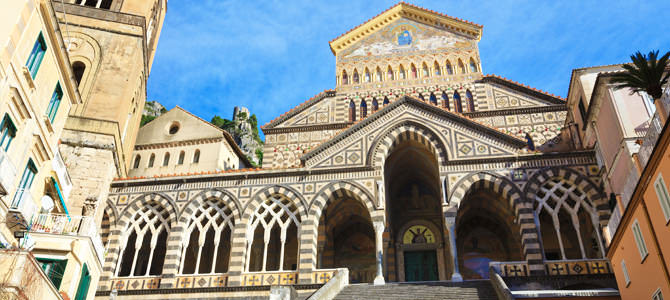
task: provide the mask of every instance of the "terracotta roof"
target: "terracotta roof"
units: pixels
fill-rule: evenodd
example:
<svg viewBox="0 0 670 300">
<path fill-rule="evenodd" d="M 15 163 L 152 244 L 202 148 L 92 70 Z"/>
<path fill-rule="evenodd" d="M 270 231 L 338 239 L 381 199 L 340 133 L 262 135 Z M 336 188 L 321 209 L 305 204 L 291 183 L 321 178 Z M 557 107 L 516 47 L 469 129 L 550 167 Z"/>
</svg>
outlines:
<svg viewBox="0 0 670 300">
<path fill-rule="evenodd" d="M 455 20 L 473 25 L 478 27 L 483 28 L 483 26 L 469 21 L 454 17 L 438 12 L 421 7 L 414 5 L 401 1 L 371 18 L 355 27 L 351 29 L 337 37 L 328 42 L 331 43 L 353 31 L 367 23 L 389 11 L 398 6 L 405 5 L 414 8 L 418 9 L 445 17 L 450 18 Z"/>
<path fill-rule="evenodd" d="M 323 91 L 303 102 L 286 112 L 272 120 L 261 126 L 262 130 L 266 128 L 271 128 L 270 126 L 274 125 L 293 116 L 308 107 L 318 102 L 322 99 L 331 96 L 335 96 L 335 90 L 329 89 Z"/>
<path fill-rule="evenodd" d="M 406 95 L 393 102 L 386 107 L 381 109 L 374 113 L 367 116 L 366 118 L 355 121 L 350 125 L 334 134 L 332 138 L 323 142 L 317 146 L 312 148 L 312 150 L 304 154 L 300 159 L 303 163 L 310 158 L 326 148 L 329 144 L 333 144 L 339 141 L 338 136 L 344 133 L 360 123 L 368 120 L 371 116 L 376 115 L 383 111 L 389 110 L 396 106 L 400 105 L 399 103 L 404 102 L 409 100 L 428 105 L 432 108 L 438 109 L 446 113 L 468 121 L 479 126 L 481 126 L 493 131 L 503 137 L 509 139 L 514 143 L 526 145 L 527 144 L 526 140 L 520 138 L 509 134 L 494 127 L 482 123 L 463 114 L 454 112 L 446 109 L 444 107 L 428 104 L 427 102 L 415 97 Z"/>
<path fill-rule="evenodd" d="M 496 82 L 500 83 L 509 87 L 513 87 L 520 88 L 527 91 L 535 94 L 541 98 L 557 103 L 563 103 L 567 100 L 560 96 L 541 90 L 532 87 L 495 74 L 487 74 L 482 77 L 481 81 L 489 81 Z M 556 100 L 561 100 L 561 102 L 554 101 Z M 551 98 L 545 98 L 549 96 Z"/>
<path fill-rule="evenodd" d="M 251 163 L 246 156 L 241 150 L 230 133 L 223 129 L 199 117 L 184 109 L 177 105 L 175 108 L 179 109 L 184 112 L 193 117 L 217 129 L 223 133 L 223 135 L 231 146 L 238 156 L 247 166 L 251 166 Z"/>
</svg>

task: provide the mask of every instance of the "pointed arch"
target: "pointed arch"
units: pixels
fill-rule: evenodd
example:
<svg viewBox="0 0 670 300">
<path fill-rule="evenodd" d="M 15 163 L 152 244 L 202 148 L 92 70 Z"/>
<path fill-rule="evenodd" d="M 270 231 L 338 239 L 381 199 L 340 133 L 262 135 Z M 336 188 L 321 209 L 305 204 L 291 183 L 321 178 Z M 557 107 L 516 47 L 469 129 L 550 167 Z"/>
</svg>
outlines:
<svg viewBox="0 0 670 300">
<path fill-rule="evenodd" d="M 422 78 L 425 78 L 430 77 L 430 70 L 428 66 L 424 61 L 422 64 Z"/>
<path fill-rule="evenodd" d="M 453 95 L 454 108 L 456 112 L 461 113 L 463 112 L 461 100 L 460 93 L 459 95 L 458 91 L 455 91 Z"/>
<path fill-rule="evenodd" d="M 385 96 L 383 102 L 383 107 L 385 107 L 390 103 L 388 98 L 389 97 Z"/>
<path fill-rule="evenodd" d="M 383 80 L 383 74 L 380 68 L 378 67 L 377 66 L 375 73 L 375 81 L 378 82 L 382 82 Z"/>
<path fill-rule="evenodd" d="M 357 69 L 354 69 L 353 78 L 353 83 L 355 84 L 359 84 L 360 82 L 360 77 L 358 72 Z"/>
<path fill-rule="evenodd" d="M 363 118 L 367 117 L 367 104 L 365 99 L 363 99 L 360 104 L 360 119 L 365 119 Z"/>
<path fill-rule="evenodd" d="M 449 75 L 453 75 L 454 73 L 454 71 L 451 63 L 448 59 L 445 64 L 446 74 Z"/>
<path fill-rule="evenodd" d="M 372 103 L 372 113 L 374 113 L 378 111 L 379 110 L 379 106 L 378 102 L 376 98 L 373 98 Z"/>
<path fill-rule="evenodd" d="M 459 74 L 463 74 L 467 73 L 466 68 L 465 70 L 465 66 L 462 60 L 460 59 L 458 59 L 458 68 Z"/>
<path fill-rule="evenodd" d="M 155 160 L 155 155 L 153 152 L 150 156 L 147 167 L 149 168 L 153 167 Z"/>
<path fill-rule="evenodd" d="M 396 145 L 408 140 L 412 140 L 423 145 L 433 153 L 439 165 L 444 165 L 448 160 L 448 150 L 441 136 L 426 126 L 410 120 L 400 122 L 388 128 L 372 142 L 368 152 L 366 165 L 376 167 L 382 167 L 386 159 Z"/>
<path fill-rule="evenodd" d="M 418 74 L 416 66 L 412 63 L 410 66 L 411 78 L 414 79 L 418 78 Z"/>
<path fill-rule="evenodd" d="M 448 110 L 450 110 L 450 108 L 448 96 L 444 90 L 441 95 L 442 105 L 442 107 Z"/>
<path fill-rule="evenodd" d="M 349 84 L 349 80 L 346 70 L 344 70 L 342 71 L 341 80 L 341 84 L 343 85 L 347 85 Z"/>
<path fill-rule="evenodd" d="M 134 161 L 133 168 L 135 169 L 139 168 L 140 163 L 141 159 L 141 158 L 140 154 L 137 154 Z"/>
<path fill-rule="evenodd" d="M 418 97 L 420 100 L 425 102 L 425 99 L 422 93 L 420 93 L 419 92 Z"/>
<path fill-rule="evenodd" d="M 439 61 L 434 61 L 433 67 L 433 71 L 435 76 L 441 76 L 442 74 L 441 68 L 438 62 Z"/>
<path fill-rule="evenodd" d="M 469 63 L 470 68 L 470 72 L 473 73 L 478 72 L 478 69 L 477 64 L 473 58 L 470 58 Z"/>
<path fill-rule="evenodd" d="M 475 105 L 473 96 L 469 89 L 467 90 L 466 91 L 466 99 L 467 107 L 469 112 L 475 112 Z"/>
<path fill-rule="evenodd" d="M 367 83 L 371 82 L 372 80 L 372 76 L 368 68 L 366 67 L 364 70 L 364 82 Z"/>
<path fill-rule="evenodd" d="M 389 64 L 387 68 L 387 72 L 386 79 L 389 80 L 395 80 L 394 72 L 391 66 Z"/>
<path fill-rule="evenodd" d="M 356 106 L 354 101 L 352 100 L 350 100 L 349 107 L 349 111 L 348 116 L 349 114 L 349 122 L 352 122 L 356 121 Z"/>
<path fill-rule="evenodd" d="M 438 105 L 437 98 L 433 92 L 431 92 L 429 97 L 430 103 L 431 104 L 435 105 L 436 106 Z"/>
</svg>

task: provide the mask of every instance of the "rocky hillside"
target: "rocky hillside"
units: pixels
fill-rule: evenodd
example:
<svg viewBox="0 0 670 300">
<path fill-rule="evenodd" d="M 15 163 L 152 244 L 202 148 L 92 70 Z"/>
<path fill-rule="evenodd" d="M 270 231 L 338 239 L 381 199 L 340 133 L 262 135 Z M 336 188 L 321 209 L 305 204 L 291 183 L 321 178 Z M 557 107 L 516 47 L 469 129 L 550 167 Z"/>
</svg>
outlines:
<svg viewBox="0 0 670 300">
<path fill-rule="evenodd" d="M 142 126 L 159 116 L 168 111 L 167 110 L 167 109 L 157 101 L 147 101 L 145 104 L 142 117 L 140 126 Z"/>
<path fill-rule="evenodd" d="M 211 123 L 227 131 L 231 134 L 242 151 L 255 166 L 261 166 L 263 157 L 263 153 L 262 148 L 264 143 L 260 138 L 256 116 L 254 114 L 250 115 L 248 109 L 244 107 L 235 107 L 232 120 L 225 119 L 215 115 L 212 119 Z"/>
</svg>

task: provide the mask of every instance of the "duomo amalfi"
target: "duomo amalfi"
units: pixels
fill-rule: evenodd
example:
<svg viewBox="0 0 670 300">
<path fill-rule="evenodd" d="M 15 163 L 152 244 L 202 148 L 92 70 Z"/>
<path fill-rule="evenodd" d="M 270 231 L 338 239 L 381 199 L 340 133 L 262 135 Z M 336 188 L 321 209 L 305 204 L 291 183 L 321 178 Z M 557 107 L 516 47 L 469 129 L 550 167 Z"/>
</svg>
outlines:
<svg viewBox="0 0 670 300">
<path fill-rule="evenodd" d="M 164 111 L 144 125 L 147 83 L 167 9 L 166 0 L 19 0 L 1 5 L 16 14 L 0 24 L 9 45 L 1 49 L 0 197 L 4 206 L 0 265 L 19 274 L 0 283 L 2 299 L 485 299 L 630 299 L 624 287 L 638 288 L 626 266 L 641 263 L 637 250 L 620 259 L 613 246 L 632 232 L 629 249 L 664 252 L 668 232 L 640 230 L 641 216 L 624 226 L 642 196 L 638 180 L 652 176 L 660 212 L 670 211 L 670 197 L 659 173 L 664 164 L 660 160 L 670 91 L 666 86 L 661 99 L 612 87 L 612 76 L 622 73 L 622 64 L 575 69 L 569 77 L 569 90 L 566 99 L 497 75 L 487 74 L 478 47 L 484 26 L 401 1 L 329 42 L 335 65 L 334 84 L 260 127 L 264 137 L 257 159 L 240 147 L 240 137 L 178 106 Z M 667 269 L 658 272 L 658 293 L 641 298 L 660 299 L 667 289 Z M 236 108 L 232 119 L 244 122 L 251 115 L 246 108 Z M 652 254 L 655 264 L 665 266 L 665 257 Z"/>
</svg>

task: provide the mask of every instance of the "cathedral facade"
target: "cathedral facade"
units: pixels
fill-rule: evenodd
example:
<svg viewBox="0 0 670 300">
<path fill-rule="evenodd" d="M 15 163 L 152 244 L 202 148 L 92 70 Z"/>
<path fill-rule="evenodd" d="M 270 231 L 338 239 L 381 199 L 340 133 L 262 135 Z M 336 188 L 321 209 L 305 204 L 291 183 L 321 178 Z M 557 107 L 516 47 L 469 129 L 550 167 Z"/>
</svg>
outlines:
<svg viewBox="0 0 670 300">
<path fill-rule="evenodd" d="M 349 282 L 370 283 L 488 279 L 493 273 L 516 281 L 520 287 L 536 278 L 563 278 L 560 282 L 545 285 L 556 289 L 593 279 L 593 286 L 607 287 L 612 280 L 601 229 L 611 217 L 593 150 L 577 150 L 571 129 L 563 128 L 568 110 L 564 99 L 495 75 L 484 75 L 478 49 L 482 26 L 401 2 L 329 43 L 336 61 L 336 86 L 317 95 L 261 127 L 266 137 L 263 168 L 166 174 L 117 178 L 112 182 L 102 218 L 106 256 L 97 294 L 102 299 L 114 294 L 121 298 L 164 298 L 166 293 L 181 298 L 209 295 L 248 297 L 267 294 L 272 285 L 290 285 L 307 293 L 315 291 L 346 267 Z M 148 155 L 152 148 L 142 149 Z"/>
</svg>

